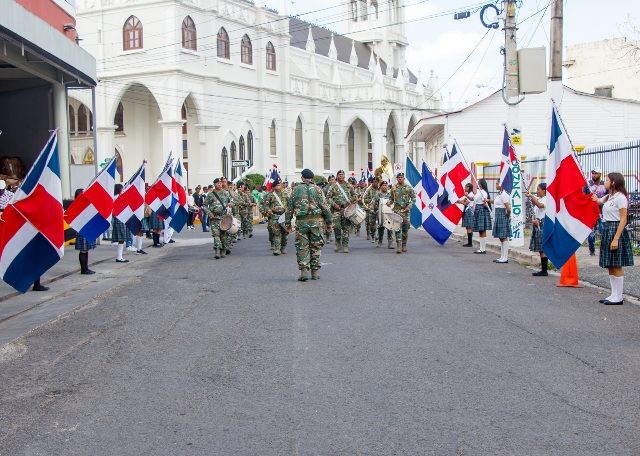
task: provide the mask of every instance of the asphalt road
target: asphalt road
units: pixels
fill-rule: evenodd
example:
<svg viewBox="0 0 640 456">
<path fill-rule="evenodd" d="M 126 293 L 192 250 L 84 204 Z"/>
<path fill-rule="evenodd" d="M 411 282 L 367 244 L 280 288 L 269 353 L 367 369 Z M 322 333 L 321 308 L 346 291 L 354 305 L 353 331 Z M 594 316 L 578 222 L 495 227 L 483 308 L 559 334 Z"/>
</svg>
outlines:
<svg viewBox="0 0 640 456">
<path fill-rule="evenodd" d="M 214 261 L 209 238 L 197 230 L 179 235 L 177 243 L 123 265 L 98 265 L 91 281 L 75 275 L 55 283 L 67 283 L 62 300 L 76 300 L 79 307 L 0 348 L 0 455 L 585 455 L 640 455 L 640 306 L 605 307 L 596 302 L 604 296 L 593 288 L 569 289 L 555 288 L 556 278 L 534 278 L 530 270 L 515 264 L 495 265 L 492 255 L 476 255 L 454 243 L 442 249 L 424 234 L 411 232 L 408 255 L 375 247 L 363 238 L 352 237 L 351 254 L 338 254 L 325 246 L 321 281 L 298 283 L 292 235 L 288 254 L 276 258 L 267 247 L 265 226 L 257 226 L 255 238 L 239 242 L 228 258 Z M 19 324 L 18 316 L 0 323 L 0 335 Z M 95 291 L 104 281 L 114 281 L 110 289 Z"/>
</svg>

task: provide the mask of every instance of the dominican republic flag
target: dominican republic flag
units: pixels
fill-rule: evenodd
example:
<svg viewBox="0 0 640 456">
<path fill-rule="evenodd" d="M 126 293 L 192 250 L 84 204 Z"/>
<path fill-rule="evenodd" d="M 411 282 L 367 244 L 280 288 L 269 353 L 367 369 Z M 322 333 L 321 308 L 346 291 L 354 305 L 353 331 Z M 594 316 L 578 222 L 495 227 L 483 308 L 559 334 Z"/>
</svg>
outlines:
<svg viewBox="0 0 640 456">
<path fill-rule="evenodd" d="M 513 162 L 517 162 L 519 167 L 519 160 L 515 154 L 515 150 L 510 139 L 507 129 L 505 129 L 504 134 L 500 170 L 499 184 L 507 194 L 511 195 L 513 188 L 514 177 L 512 170 Z"/>
<path fill-rule="evenodd" d="M 36 280 L 59 261 L 64 254 L 64 226 L 57 133 L 54 132 L 21 185 L 7 205 L 0 220 L 0 273 L 4 281 L 22 293 L 26 292 Z"/>
<path fill-rule="evenodd" d="M 423 190 L 422 183 L 422 178 L 419 172 L 409 157 L 406 158 L 405 175 L 406 179 L 413 188 L 416 195 L 416 204 L 413 205 L 410 211 L 410 223 L 415 229 L 419 229 L 422 225 L 422 211 L 424 210 L 424 206 L 422 202 L 422 194 Z"/>
<path fill-rule="evenodd" d="M 367 168 L 365 177 L 366 177 L 367 182 L 370 178 L 374 178 L 374 175 L 371 169 L 369 168 Z"/>
<path fill-rule="evenodd" d="M 170 154 L 164 167 L 157 179 L 150 187 L 145 196 L 145 201 L 157 215 L 162 220 L 167 220 L 173 216 L 173 187 L 174 183 L 173 172 L 173 158 Z"/>
<path fill-rule="evenodd" d="M 445 213 L 445 209 L 440 207 L 440 202 L 443 201 L 442 196 L 446 191 L 441 184 L 436 181 L 427 165 L 423 162 L 422 167 L 422 181 L 421 204 L 423 208 L 422 213 L 422 226 L 440 245 L 444 245 L 456 227 L 459 220 L 453 222 Z M 450 204 L 446 207 L 451 207 L 456 206 Z"/>
<path fill-rule="evenodd" d="M 145 187 L 145 176 L 146 160 L 132 177 L 125 185 L 119 196 L 115 199 L 114 204 L 113 213 L 116 218 L 125 224 L 132 233 L 136 234 L 142 231 L 142 221 L 144 217 Z"/>
<path fill-rule="evenodd" d="M 446 149 L 442 169 L 442 173 L 440 182 L 446 191 L 447 197 L 450 203 L 454 205 L 461 198 L 465 195 L 463 182 L 470 177 L 470 173 L 463 160 L 462 154 L 454 144 L 450 155 Z"/>
<path fill-rule="evenodd" d="M 180 159 L 178 159 L 174 174 L 172 194 L 173 192 L 173 213 L 170 225 L 175 231 L 180 232 L 188 221 L 189 214 L 187 207 L 187 198 L 184 187 L 183 172 Z"/>
<path fill-rule="evenodd" d="M 266 183 L 267 191 L 271 191 L 271 186 L 272 188 L 273 183 L 280 179 L 280 176 L 277 169 L 277 166 L 274 164 L 270 174 L 266 181 Z"/>
<path fill-rule="evenodd" d="M 591 194 L 585 195 L 582 190 L 586 183 L 580 167 L 571 147 L 566 133 L 561 127 L 555 105 L 552 111 L 551 127 L 550 154 L 547 163 L 547 191 L 545 219 L 543 230 L 543 239 L 542 250 L 556 267 L 562 267 L 566 262 L 577 250 L 591 232 L 599 217 L 599 211 L 597 202 L 591 201 Z"/>
<path fill-rule="evenodd" d="M 365 172 L 363 168 L 361 168 L 361 176 L 360 180 L 366 182 L 367 178 Z"/>
<path fill-rule="evenodd" d="M 113 211 L 114 199 L 113 192 L 115 183 L 116 157 L 114 156 L 111 160 L 98 174 L 94 179 L 78 197 L 71 204 L 64 213 L 64 218 L 68 225 L 88 240 L 92 241 L 96 239 L 109 228 Z"/>
</svg>

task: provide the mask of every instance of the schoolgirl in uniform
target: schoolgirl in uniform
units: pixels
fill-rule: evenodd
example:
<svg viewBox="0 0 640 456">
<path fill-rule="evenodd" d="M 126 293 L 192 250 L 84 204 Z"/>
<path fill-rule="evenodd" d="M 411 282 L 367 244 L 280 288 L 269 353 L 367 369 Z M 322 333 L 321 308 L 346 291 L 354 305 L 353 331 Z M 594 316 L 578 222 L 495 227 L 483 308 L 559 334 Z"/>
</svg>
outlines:
<svg viewBox="0 0 640 456">
<path fill-rule="evenodd" d="M 458 201 L 459 204 L 463 204 L 465 207 L 463 214 L 461 225 L 462 227 L 466 228 L 468 243 L 461 246 L 466 247 L 472 247 L 472 243 L 474 223 L 474 199 L 473 186 L 470 182 L 465 185 L 465 196 Z"/>
<path fill-rule="evenodd" d="M 634 262 L 632 249 L 629 234 L 626 228 L 629 199 L 623 175 L 615 172 L 607 175 L 605 186 L 609 193 L 599 200 L 596 194 L 592 194 L 592 200 L 602 204 L 602 214 L 604 225 L 601 241 L 599 263 L 600 267 L 608 268 L 612 292 L 610 297 L 599 301 L 607 305 L 623 305 L 623 285 L 624 281 L 623 266 L 633 266 Z"/>
<path fill-rule="evenodd" d="M 540 183 L 537 187 L 536 192 L 536 196 L 527 191 L 525 194 L 531 201 L 534 206 L 534 213 L 532 217 L 532 221 L 533 229 L 531 237 L 529 249 L 535 252 L 539 252 L 541 261 L 541 271 L 532 273 L 533 276 L 548 276 L 548 259 L 542 250 L 542 237 L 546 206 L 545 207 L 547 183 Z"/>
<path fill-rule="evenodd" d="M 474 227 L 473 231 L 479 232 L 479 236 L 480 248 L 473 253 L 480 254 L 486 254 L 486 231 L 492 229 L 491 213 L 490 211 L 488 187 L 485 179 L 479 179 L 478 184 L 478 190 L 474 196 Z"/>
<path fill-rule="evenodd" d="M 79 233 L 77 233 L 75 243 L 75 250 L 79 250 L 79 261 L 81 269 L 80 270 L 81 274 L 86 275 L 94 274 L 96 272 L 89 269 L 88 264 L 88 254 L 89 250 L 95 249 L 97 244 L 95 239 L 91 241 L 86 239 Z M 83 189 L 77 189 L 75 193 L 75 198 L 78 198 L 81 193 L 82 193 Z"/>
<path fill-rule="evenodd" d="M 124 223 L 115 217 L 112 217 L 112 230 L 111 241 L 117 243 L 117 253 L 116 262 L 123 263 L 127 263 L 130 261 L 123 258 L 124 244 L 131 236 L 130 232 Z M 114 195 L 119 196 L 123 189 L 123 184 L 116 184 L 114 187 Z"/>
<path fill-rule="evenodd" d="M 496 188 L 498 193 L 492 202 L 495 204 L 495 216 L 492 234 L 494 238 L 499 238 L 501 243 L 501 257 L 493 261 L 496 263 L 508 263 L 509 239 L 512 235 L 510 218 L 511 212 L 510 199 L 510 195 L 503 191 L 503 190 L 499 183 L 496 183 Z"/>
</svg>

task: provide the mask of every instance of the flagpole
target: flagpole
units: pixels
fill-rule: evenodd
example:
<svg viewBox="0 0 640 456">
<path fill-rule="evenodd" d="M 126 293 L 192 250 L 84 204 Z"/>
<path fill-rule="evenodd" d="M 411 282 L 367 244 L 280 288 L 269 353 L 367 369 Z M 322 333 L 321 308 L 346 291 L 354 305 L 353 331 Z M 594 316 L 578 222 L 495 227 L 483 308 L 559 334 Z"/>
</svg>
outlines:
<svg viewBox="0 0 640 456">
<path fill-rule="evenodd" d="M 585 173 L 579 158 L 576 152 L 576 150 L 571 140 L 566 127 L 560 114 L 555 100 L 551 98 L 554 114 L 555 113 L 563 129 L 563 133 L 567 135 L 567 138 L 571 147 L 572 153 L 577 162 L 586 185 L 588 185 L 588 181 L 586 177 L 586 173 Z"/>
<path fill-rule="evenodd" d="M 476 176 L 471 172 L 471 168 L 465 157 L 459 144 L 456 139 L 453 139 L 454 143 L 457 147 L 460 154 L 468 170 L 476 185 L 476 186 L 480 187 Z"/>
</svg>

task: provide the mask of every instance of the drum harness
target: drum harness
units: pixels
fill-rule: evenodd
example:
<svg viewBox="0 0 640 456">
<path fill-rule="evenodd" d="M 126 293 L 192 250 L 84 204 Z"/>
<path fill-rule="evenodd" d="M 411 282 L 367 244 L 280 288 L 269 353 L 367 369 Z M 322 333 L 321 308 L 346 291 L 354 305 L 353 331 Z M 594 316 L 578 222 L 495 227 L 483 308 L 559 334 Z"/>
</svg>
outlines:
<svg viewBox="0 0 640 456">
<path fill-rule="evenodd" d="M 219 201 L 223 208 L 223 211 L 225 211 L 226 207 L 226 205 L 224 204 L 219 196 L 215 190 L 212 191 L 212 192 L 218 201 Z M 213 220 L 220 220 L 220 217 L 213 217 Z"/>
</svg>

